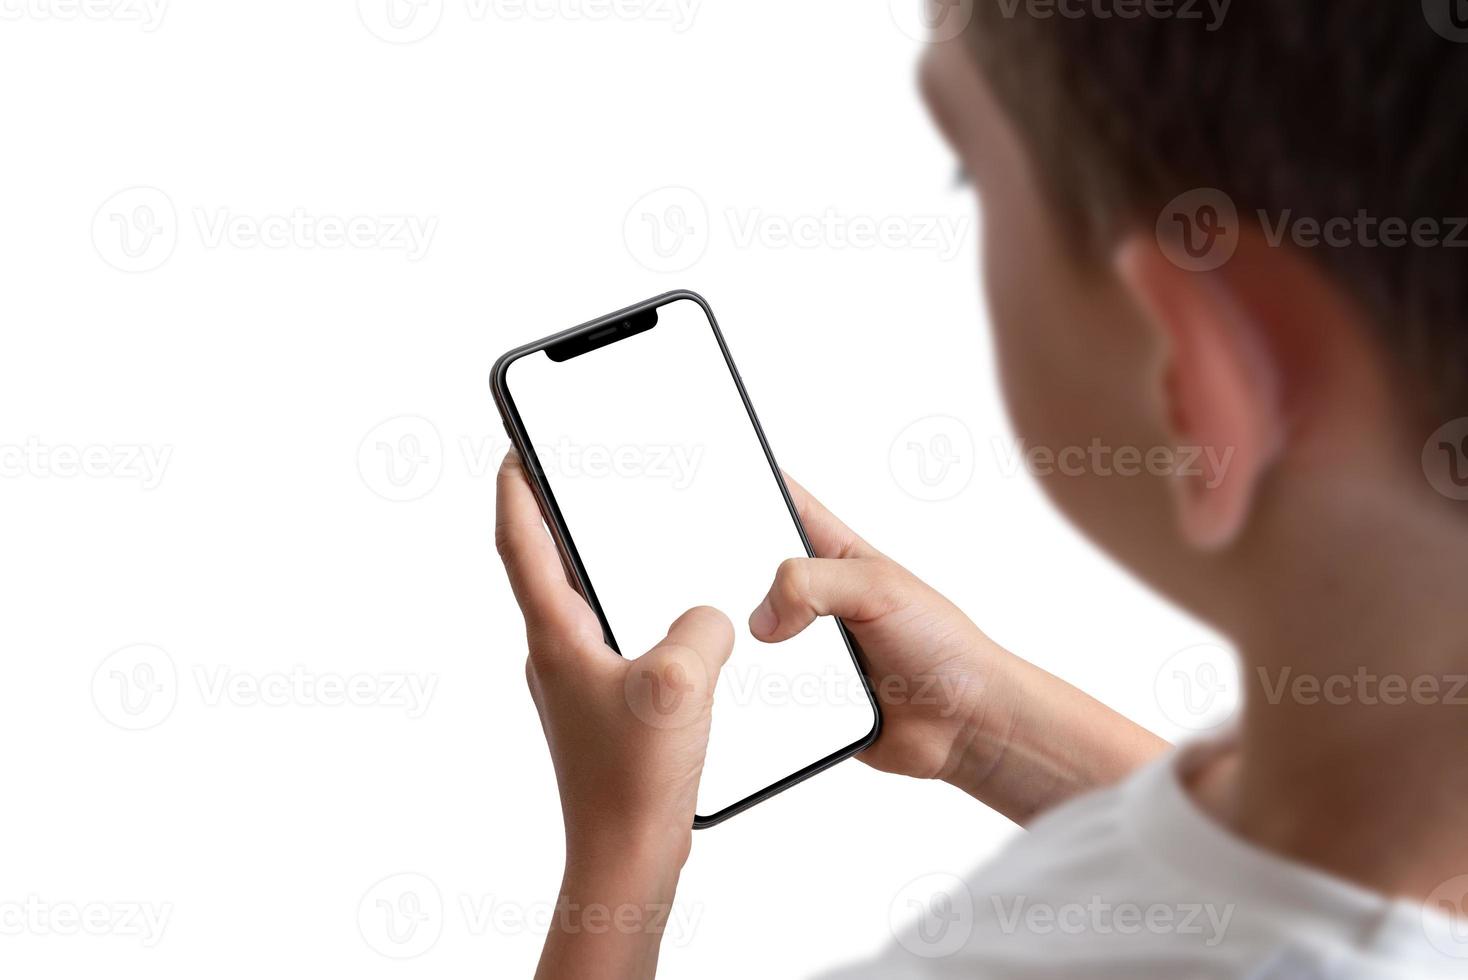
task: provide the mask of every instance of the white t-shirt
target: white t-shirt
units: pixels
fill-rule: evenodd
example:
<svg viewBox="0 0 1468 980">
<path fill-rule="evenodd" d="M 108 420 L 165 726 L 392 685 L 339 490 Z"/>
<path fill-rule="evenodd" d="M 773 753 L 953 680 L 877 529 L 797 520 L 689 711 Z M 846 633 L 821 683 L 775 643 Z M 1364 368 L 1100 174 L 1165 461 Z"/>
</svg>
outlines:
<svg viewBox="0 0 1468 980">
<path fill-rule="evenodd" d="M 952 875 L 927 875 L 900 893 L 894 911 L 911 910 L 908 923 L 894 931 L 898 942 L 877 961 L 825 975 L 824 980 L 904 980 L 908 978 L 1032 978 L 1083 977 L 1099 980 L 1245 980 L 1384 980 L 1388 978 L 1468 978 L 1468 920 L 1452 919 L 1438 907 L 1468 899 L 1468 876 L 1448 878 L 1433 907 L 1390 899 L 1260 850 L 1228 832 L 1199 809 L 1184 788 L 1183 776 L 1207 759 L 1211 747 L 1197 745 L 1154 762 L 1114 788 L 1086 795 L 1043 816 L 991 863 L 965 881 Z"/>
</svg>

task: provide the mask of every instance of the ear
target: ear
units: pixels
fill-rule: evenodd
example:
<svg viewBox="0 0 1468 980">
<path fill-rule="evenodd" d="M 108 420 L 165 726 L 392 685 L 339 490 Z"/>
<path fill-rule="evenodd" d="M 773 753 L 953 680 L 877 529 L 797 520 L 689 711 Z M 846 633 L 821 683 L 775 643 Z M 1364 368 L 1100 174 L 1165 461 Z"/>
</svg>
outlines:
<svg viewBox="0 0 1468 980">
<path fill-rule="evenodd" d="M 1181 535 L 1196 548 L 1219 551 L 1234 542 L 1246 525 L 1262 480 L 1282 451 L 1286 437 L 1280 390 L 1280 369 L 1268 341 L 1267 313 L 1251 307 L 1251 296 L 1230 274 L 1230 266 L 1207 272 L 1192 272 L 1172 263 L 1152 235 L 1137 233 L 1123 241 L 1114 258 L 1119 278 L 1159 333 L 1165 353 L 1160 389 L 1164 421 L 1177 450 L 1172 489 Z"/>
</svg>

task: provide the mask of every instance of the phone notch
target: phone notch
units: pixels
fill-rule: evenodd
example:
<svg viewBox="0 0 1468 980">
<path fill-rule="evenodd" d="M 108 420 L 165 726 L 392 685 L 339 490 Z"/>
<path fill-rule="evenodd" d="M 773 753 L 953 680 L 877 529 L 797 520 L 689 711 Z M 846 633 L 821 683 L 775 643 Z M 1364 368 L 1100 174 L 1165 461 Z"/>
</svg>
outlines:
<svg viewBox="0 0 1468 980">
<path fill-rule="evenodd" d="M 658 312 L 656 306 L 607 323 L 597 325 L 586 331 L 549 346 L 544 350 L 551 361 L 563 362 L 589 352 L 652 329 L 658 323 Z"/>
</svg>

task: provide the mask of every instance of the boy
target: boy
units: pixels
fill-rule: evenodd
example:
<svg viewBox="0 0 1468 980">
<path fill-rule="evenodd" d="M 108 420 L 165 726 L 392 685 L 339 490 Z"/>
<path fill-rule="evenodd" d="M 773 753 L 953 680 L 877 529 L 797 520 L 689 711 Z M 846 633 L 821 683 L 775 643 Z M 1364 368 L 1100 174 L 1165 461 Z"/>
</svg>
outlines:
<svg viewBox="0 0 1468 980">
<path fill-rule="evenodd" d="M 1468 758 L 1468 705 L 1450 695 L 1468 669 L 1468 476 L 1468 278 L 1452 230 L 1468 216 L 1468 185 L 1460 177 L 1468 135 L 1468 23 L 1455 1 L 1251 0 L 1197 19 L 1182 3 L 978 1 L 964 30 L 951 29 L 970 6 L 948 4 L 922 71 L 924 95 L 978 190 L 984 212 L 984 273 L 1010 414 L 1029 446 L 1198 447 L 1200 466 L 1127 480 L 1051 475 L 1041 483 L 1069 518 L 1158 589 L 1229 634 L 1238 647 L 1248 696 L 1236 734 L 1177 752 L 1084 695 L 996 646 L 952 605 L 875 550 L 792 485 L 818 558 L 786 561 L 748 629 L 775 644 L 827 614 L 846 620 L 877 677 L 965 676 L 964 705 L 884 705 L 885 731 L 862 759 L 882 770 L 951 782 L 1032 829 L 969 883 L 969 907 L 935 905 L 880 963 L 838 977 L 1388 977 L 1468 975 Z M 605 648 L 596 619 L 569 586 L 514 457 L 501 470 L 497 541 L 528 625 L 528 675 L 557 770 L 567 831 L 567 907 L 655 908 L 670 902 L 684 859 L 709 723 L 708 694 L 733 640 L 728 619 L 709 608 L 688 611 L 637 667 L 709 682 L 687 726 L 654 730 L 639 722 L 622 695 L 629 663 Z M 591 932 L 559 921 L 545 944 L 542 977 L 646 977 L 656 972 L 657 926 Z"/>
</svg>

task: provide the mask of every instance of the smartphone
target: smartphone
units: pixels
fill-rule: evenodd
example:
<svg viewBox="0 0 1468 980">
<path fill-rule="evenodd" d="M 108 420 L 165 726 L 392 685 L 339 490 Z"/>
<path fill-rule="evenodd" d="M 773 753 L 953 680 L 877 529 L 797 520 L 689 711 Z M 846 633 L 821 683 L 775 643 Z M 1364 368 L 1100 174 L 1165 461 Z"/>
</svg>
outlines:
<svg viewBox="0 0 1468 980">
<path fill-rule="evenodd" d="M 692 606 L 709 605 L 721 610 L 735 623 L 735 648 L 716 685 L 708 757 L 699 790 L 694 827 L 710 827 L 863 750 L 878 738 L 881 717 L 855 643 L 839 620 L 821 620 L 785 643 L 764 645 L 750 634 L 744 620 L 764 597 L 782 560 L 812 555 L 809 540 L 708 302 L 693 292 L 677 290 L 510 351 L 492 367 L 491 390 L 510 439 L 519 452 L 570 580 L 599 617 L 608 645 L 623 656 L 637 657 L 661 641 L 673 619 Z"/>
</svg>

